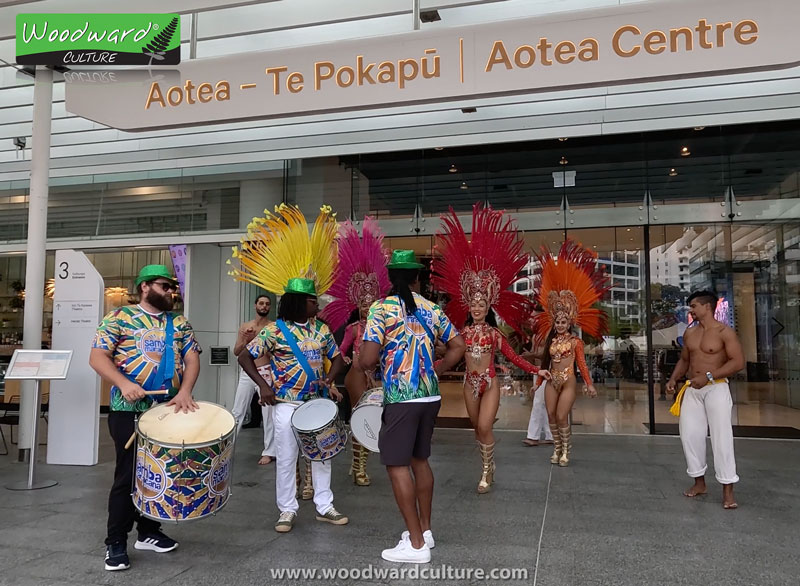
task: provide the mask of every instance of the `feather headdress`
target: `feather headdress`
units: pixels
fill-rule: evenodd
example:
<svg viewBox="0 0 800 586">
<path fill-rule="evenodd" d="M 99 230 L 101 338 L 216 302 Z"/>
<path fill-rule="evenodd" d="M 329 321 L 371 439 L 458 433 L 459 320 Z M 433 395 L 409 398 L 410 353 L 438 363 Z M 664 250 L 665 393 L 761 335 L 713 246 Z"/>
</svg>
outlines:
<svg viewBox="0 0 800 586">
<path fill-rule="evenodd" d="M 383 234 L 375 220 L 365 216 L 361 236 L 356 228 L 349 220 L 340 227 L 338 241 L 339 260 L 333 284 L 327 293 L 336 299 L 324 307 L 320 317 L 327 322 L 333 331 L 345 324 L 352 312 L 365 302 L 373 302 L 385 296 L 391 287 L 386 266 L 386 252 L 383 248 Z"/>
<path fill-rule="evenodd" d="M 448 214 L 442 217 L 443 229 L 438 235 L 438 252 L 442 255 L 433 260 L 433 283 L 440 290 L 448 294 L 450 298 L 446 308 L 448 316 L 458 329 L 464 326 L 472 302 L 482 299 L 514 330 L 521 332 L 530 312 L 530 303 L 524 296 L 508 290 L 530 259 L 522 250 L 524 242 L 511 217 L 500 211 L 476 203 L 473 208 L 472 227 L 469 239 L 452 207 Z"/>
<path fill-rule="evenodd" d="M 556 259 L 545 246 L 537 257 L 541 267 L 541 272 L 534 281 L 534 288 L 537 292 L 536 298 L 545 311 L 534 316 L 532 321 L 537 340 L 543 341 L 551 331 L 557 317 L 564 316 L 573 324 L 579 326 L 584 332 L 598 339 L 607 332 L 607 316 L 603 311 L 593 306 L 608 289 L 608 278 L 603 269 L 598 267 L 596 254 L 568 239 L 563 243 Z"/>
<path fill-rule="evenodd" d="M 282 204 L 275 207 L 274 213 L 264 210 L 265 216 L 254 218 L 247 228 L 247 235 L 240 241 L 240 247 L 233 247 L 233 258 L 239 260 L 239 266 L 228 273 L 237 280 L 254 284 L 278 295 L 283 295 L 290 278 L 314 279 L 319 296 L 331 287 L 338 260 L 336 242 L 338 227 L 334 214 L 328 206 L 322 207 L 310 234 L 304 215 L 298 207 Z"/>
</svg>

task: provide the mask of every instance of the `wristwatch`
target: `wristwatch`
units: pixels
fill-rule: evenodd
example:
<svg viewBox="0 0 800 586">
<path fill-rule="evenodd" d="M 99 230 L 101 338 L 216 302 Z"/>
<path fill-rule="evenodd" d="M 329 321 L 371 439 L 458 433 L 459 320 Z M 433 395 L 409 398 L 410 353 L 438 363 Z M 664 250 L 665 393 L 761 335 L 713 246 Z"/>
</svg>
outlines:
<svg viewBox="0 0 800 586">
<path fill-rule="evenodd" d="M 712 383 L 714 382 L 714 378 L 711 372 L 709 370 L 707 373 L 706 371 L 706 376 L 709 382 Z"/>
</svg>

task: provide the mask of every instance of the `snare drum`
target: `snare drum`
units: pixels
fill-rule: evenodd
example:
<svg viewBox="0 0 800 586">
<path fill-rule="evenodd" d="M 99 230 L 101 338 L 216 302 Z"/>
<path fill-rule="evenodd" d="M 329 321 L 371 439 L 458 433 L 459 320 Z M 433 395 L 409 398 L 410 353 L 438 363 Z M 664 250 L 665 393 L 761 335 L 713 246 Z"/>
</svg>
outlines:
<svg viewBox="0 0 800 586">
<path fill-rule="evenodd" d="M 296 408 L 291 418 L 291 425 L 301 453 L 306 459 L 314 461 L 324 461 L 334 457 L 345 448 L 347 441 L 347 431 L 339 416 L 338 407 L 335 402 L 324 398 L 316 398 L 308 401 Z"/>
<path fill-rule="evenodd" d="M 230 482 L 232 470 L 236 423 L 232 414 L 223 407 L 210 402 L 198 401 L 199 409 L 190 413 L 174 412 L 176 407 L 163 404 L 155 406 L 140 416 L 136 423 L 137 440 L 134 473 L 135 478 L 132 496 L 135 507 L 145 517 L 161 521 L 185 521 L 215 514 L 225 506 L 230 495 Z"/>
<path fill-rule="evenodd" d="M 352 412 L 350 424 L 353 436 L 362 445 L 372 452 L 379 452 L 378 439 L 381 423 L 384 393 L 381 387 L 368 389 L 361 397 Z"/>
</svg>

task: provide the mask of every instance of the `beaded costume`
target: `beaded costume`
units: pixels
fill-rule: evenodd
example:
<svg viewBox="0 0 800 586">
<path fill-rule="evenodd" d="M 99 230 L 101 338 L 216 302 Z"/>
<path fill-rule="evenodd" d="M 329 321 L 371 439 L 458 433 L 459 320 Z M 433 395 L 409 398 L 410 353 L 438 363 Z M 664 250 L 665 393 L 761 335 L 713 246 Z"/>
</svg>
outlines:
<svg viewBox="0 0 800 586">
<path fill-rule="evenodd" d="M 385 296 L 391 287 L 386 266 L 386 252 L 383 248 L 383 234 L 375 220 L 365 216 L 361 235 L 350 220 L 341 225 L 338 239 L 339 261 L 333 284 L 328 292 L 335 299 L 321 311 L 321 318 L 327 322 L 333 330 L 338 330 L 356 310 L 360 310 L 364 304 L 370 305 Z M 364 370 L 357 367 L 359 354 L 367 321 L 359 314 L 359 320 L 347 325 L 340 350 L 346 356 L 352 348 L 353 366 L 344 381 L 353 400 L 366 389 L 380 386 L 380 374 L 373 370 Z M 369 451 L 352 437 L 353 449 L 353 460 L 350 471 L 357 485 L 366 486 L 371 483 L 365 469 Z M 353 379 L 362 374 L 367 381 Z"/>
<path fill-rule="evenodd" d="M 441 256 L 433 259 L 433 285 L 450 296 L 445 310 L 452 323 L 459 329 L 466 343 L 464 384 L 472 391 L 473 400 L 478 400 L 496 377 L 495 357 L 499 350 L 517 366 L 530 373 L 539 372 L 538 368 L 516 355 L 501 332 L 487 323 L 465 325 L 472 304 L 481 301 L 516 331 L 521 332 L 531 309 L 527 298 L 508 290 L 528 262 L 528 256 L 522 251 L 524 243 L 511 218 L 502 212 L 476 203 L 473 208 L 471 234 L 468 238 L 455 212 L 451 209 L 448 215 L 442 217 L 443 229 L 438 235 L 437 249 Z M 478 493 L 487 493 L 492 482 L 495 468 L 493 453 L 494 443 L 484 444 L 479 441 L 483 463 L 483 473 L 478 486 Z"/>
<path fill-rule="evenodd" d="M 596 254 L 567 239 L 562 246 L 556 259 L 545 246 L 537 257 L 542 270 L 534 284 L 538 301 L 545 311 L 532 317 L 536 340 L 541 344 L 550 334 L 554 335 L 549 346 L 551 382 L 553 388 L 559 395 L 567 382 L 575 377 L 574 368 L 576 362 L 586 386 L 593 385 L 586 362 L 583 342 L 580 337 L 572 334 L 569 330 L 560 335 L 555 332 L 555 323 L 558 318 L 566 318 L 570 327 L 579 326 L 583 332 L 600 339 L 607 329 L 607 315 L 594 306 L 608 289 L 607 277 L 602 269 L 598 268 Z M 555 447 L 551 462 L 563 466 L 568 466 L 571 447 L 571 430 L 569 426 L 561 427 L 551 420 L 550 427 L 553 434 Z"/>
</svg>

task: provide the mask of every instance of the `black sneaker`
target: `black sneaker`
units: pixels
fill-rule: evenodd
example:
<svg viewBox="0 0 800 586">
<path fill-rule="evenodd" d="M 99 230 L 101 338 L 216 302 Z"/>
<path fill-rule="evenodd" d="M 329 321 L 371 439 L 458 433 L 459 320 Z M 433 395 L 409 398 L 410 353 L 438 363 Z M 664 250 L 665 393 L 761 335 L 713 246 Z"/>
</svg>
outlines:
<svg viewBox="0 0 800 586">
<path fill-rule="evenodd" d="M 159 531 L 155 533 L 139 535 L 134 547 L 138 550 L 154 551 L 159 553 L 163 553 L 171 551 L 177 548 L 179 544 L 174 540 L 166 536 L 161 532 Z"/>
<path fill-rule="evenodd" d="M 126 570 L 131 566 L 127 552 L 127 545 L 123 542 L 117 542 L 107 546 L 105 560 L 105 570 L 111 571 Z"/>
</svg>

